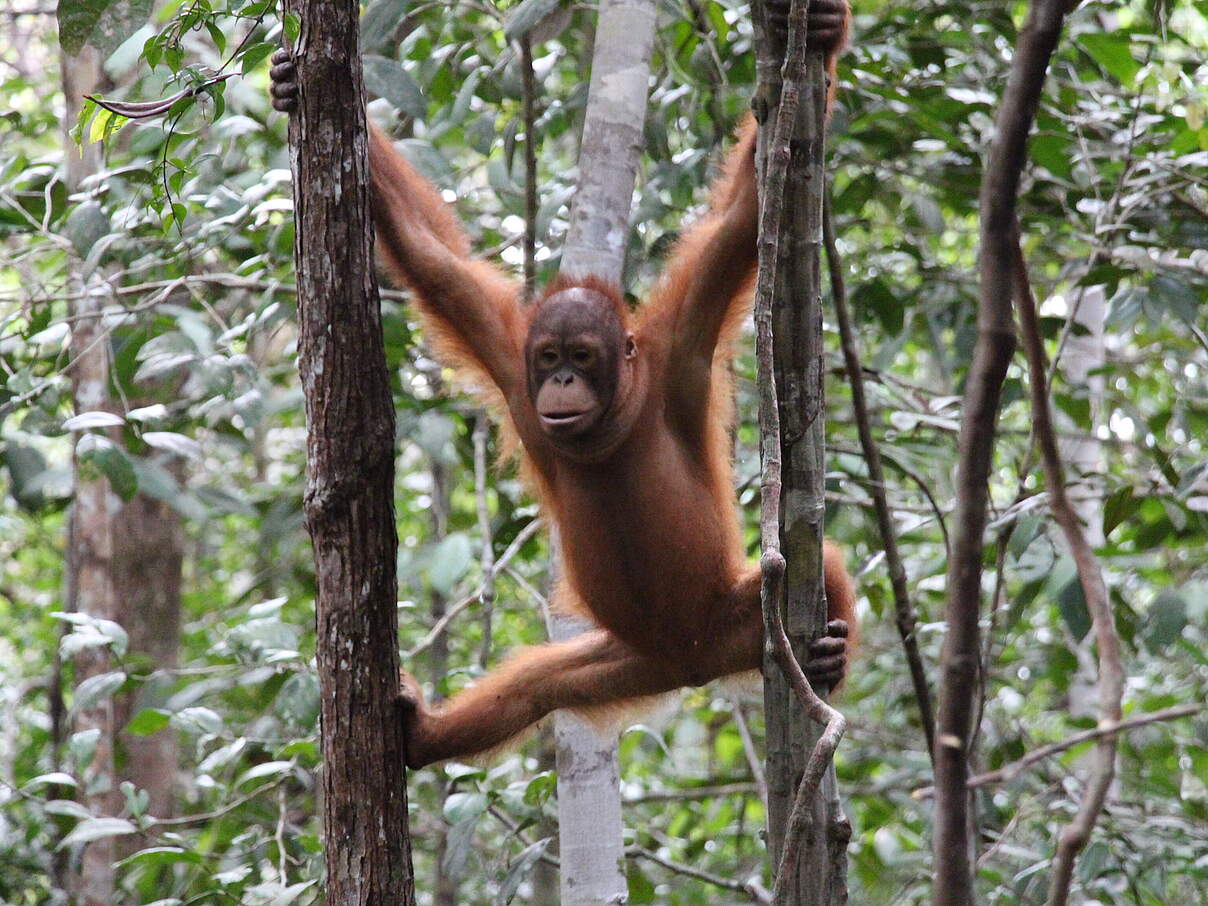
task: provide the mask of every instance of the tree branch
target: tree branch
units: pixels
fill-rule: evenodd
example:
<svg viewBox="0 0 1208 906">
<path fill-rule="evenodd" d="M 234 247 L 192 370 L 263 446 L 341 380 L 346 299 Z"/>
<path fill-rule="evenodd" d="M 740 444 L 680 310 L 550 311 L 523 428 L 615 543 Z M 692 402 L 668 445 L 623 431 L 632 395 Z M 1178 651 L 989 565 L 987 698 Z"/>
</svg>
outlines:
<svg viewBox="0 0 1208 906">
<path fill-rule="evenodd" d="M 767 905 L 773 901 L 767 890 L 754 879 L 747 881 L 739 881 L 704 871 L 688 865 L 667 859 L 650 850 L 635 845 L 626 848 L 626 855 L 631 858 L 641 858 L 655 863 L 672 872 L 704 882 L 723 889 L 745 894 L 754 902 Z"/>
<path fill-rule="evenodd" d="M 960 459 L 956 490 L 956 528 L 949 570 L 946 616 L 949 629 L 942 656 L 935 762 L 936 771 L 935 872 L 934 903 L 938 906 L 967 906 L 975 900 L 970 849 L 968 794 L 968 758 L 980 655 L 978 620 L 980 608 L 983 546 L 987 515 L 988 485 L 1002 385 L 1015 345 L 1010 292 L 1018 188 L 1026 156 L 1027 137 L 1033 123 L 1050 58 L 1058 42 L 1068 0 L 1033 0 L 1020 35 L 996 124 L 997 130 L 986 161 L 980 196 L 980 270 L 978 335 L 967 381 L 960 436 Z"/>
<path fill-rule="evenodd" d="M 1159 722 L 1173 720 L 1194 715 L 1205 709 L 1205 704 L 1193 703 L 1159 710 L 1116 722 L 1104 723 L 1093 728 L 1075 733 L 1063 740 L 1044 745 L 1026 754 L 1019 759 L 994 770 L 970 777 L 966 787 L 972 789 L 1010 781 L 1032 765 L 1091 740 L 1096 740 Z M 914 791 L 911 797 L 919 800 L 931 798 L 935 792 L 935 787 L 929 786 Z"/>
<path fill-rule="evenodd" d="M 733 715 L 741 740 L 745 757 L 754 779 L 756 790 L 760 797 L 761 801 L 766 809 L 768 801 L 768 789 L 765 771 L 756 749 L 741 703 L 736 698 L 733 702 Z"/>
<path fill-rule="evenodd" d="M 1067 903 L 1075 859 L 1085 845 L 1101 811 L 1115 774 L 1116 732 L 1121 718 L 1124 681 L 1120 643 L 1102 571 L 1066 492 L 1064 468 L 1058 450 L 1048 401 L 1045 356 L 1039 329 L 1036 306 L 1016 228 L 1011 275 L 1016 301 L 1019 307 L 1022 340 L 1029 366 L 1029 389 L 1035 435 L 1041 454 L 1050 508 L 1070 548 L 1087 607 L 1093 621 L 1098 651 L 1099 723 L 1106 731 L 1099 736 L 1081 805 L 1073 821 L 1062 831 L 1055 857 L 1048 902 L 1050 906 L 1063 906 Z"/>
<path fill-rule="evenodd" d="M 451 620 L 468 607 L 482 599 L 486 584 L 486 580 L 470 595 L 456 602 L 432 627 L 422 640 L 403 654 L 403 660 L 409 660 L 428 648 L 444 631 Z M 500 558 L 491 565 L 490 578 L 492 579 L 505 569 L 522 547 L 536 532 L 540 527 L 542 522 L 541 518 L 535 518 L 520 531 Z"/>
<path fill-rule="evenodd" d="M 863 372 L 847 302 L 846 286 L 835 236 L 830 187 L 824 195 L 823 232 L 834 306 L 840 334 L 845 366 L 851 391 L 853 413 L 861 446 L 868 471 L 869 491 L 872 496 L 878 529 L 885 554 L 895 606 L 895 618 L 910 673 L 928 753 L 934 759 L 934 720 L 931 693 L 916 635 L 917 615 L 908 590 L 906 572 L 897 543 L 878 443 L 873 436 L 863 382 Z"/>
</svg>

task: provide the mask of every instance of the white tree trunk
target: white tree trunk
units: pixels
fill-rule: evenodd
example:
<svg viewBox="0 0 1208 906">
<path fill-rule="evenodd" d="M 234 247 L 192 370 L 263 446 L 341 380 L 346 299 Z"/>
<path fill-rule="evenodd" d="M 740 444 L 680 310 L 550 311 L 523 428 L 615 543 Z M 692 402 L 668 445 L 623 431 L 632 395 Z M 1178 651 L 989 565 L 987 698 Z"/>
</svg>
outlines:
<svg viewBox="0 0 1208 906">
<path fill-rule="evenodd" d="M 1093 373 L 1104 365 L 1105 357 L 1104 330 L 1107 300 L 1102 286 L 1094 286 L 1084 289 L 1076 310 L 1071 313 L 1072 328 L 1058 363 L 1061 379 L 1069 389 L 1084 387 L 1091 410 L 1091 433 L 1059 439 L 1059 447 L 1069 478 L 1068 494 L 1082 524 L 1087 541 L 1093 549 L 1104 545 L 1102 501 L 1104 488 L 1102 442 L 1094 435 L 1102 418 L 1104 388 L 1102 375 Z M 1070 714 L 1079 717 L 1092 717 L 1098 713 L 1098 666 L 1093 649 L 1094 633 L 1089 631 L 1074 650 L 1079 666 L 1070 683 Z M 1057 425 L 1070 428 L 1069 421 L 1056 409 Z"/>
<path fill-rule="evenodd" d="M 653 0 L 601 0 L 579 167 L 579 180 L 562 259 L 562 272 L 574 276 L 595 275 L 620 283 L 634 184 L 642 140 L 656 12 Z M 628 892 L 624 861 L 616 734 L 602 734 L 589 724 L 566 711 L 555 716 L 562 906 L 602 906 L 627 902 Z M 583 623 L 554 614 L 551 634 L 558 640 L 584 630 Z"/>
</svg>

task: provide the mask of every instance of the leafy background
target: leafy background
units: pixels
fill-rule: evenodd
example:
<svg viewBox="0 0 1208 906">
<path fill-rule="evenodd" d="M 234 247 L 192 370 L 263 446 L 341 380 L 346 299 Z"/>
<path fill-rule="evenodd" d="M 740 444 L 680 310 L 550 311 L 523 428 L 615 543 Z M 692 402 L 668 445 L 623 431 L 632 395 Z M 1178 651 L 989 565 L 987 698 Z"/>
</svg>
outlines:
<svg viewBox="0 0 1208 906">
<path fill-rule="evenodd" d="M 133 715 L 130 733 L 178 735 L 182 823 L 159 823 L 130 788 L 124 817 L 145 831 L 118 871 L 123 902 L 314 902 L 322 865 L 316 808 L 317 688 L 313 663 L 313 572 L 300 512 L 305 434 L 294 357 L 291 202 L 284 122 L 267 105 L 265 60 L 285 30 L 271 3 L 62 2 L 58 18 L 12 10 L 0 63 L 0 508 L 0 902 L 51 903 L 50 869 L 80 842 L 108 832 L 50 774 L 88 761 L 91 740 L 76 736 L 56 755 L 46 695 L 60 645 L 110 644 L 130 686 L 155 685 L 158 703 Z M 1068 348 L 1067 315 L 1088 286 L 1106 293 L 1106 361 L 1089 382 L 1055 379 L 1052 393 L 1067 440 L 1093 444 L 1102 461 L 1096 526 L 1127 660 L 1126 716 L 1208 696 L 1208 334 L 1208 2 L 1084 2 L 1072 16 L 1044 92 L 1021 197 L 1025 252 L 1041 299 L 1050 357 Z M 938 658 L 959 403 L 974 332 L 978 180 L 1024 3 L 859 2 L 832 129 L 834 210 L 895 511 L 929 668 Z M 480 249 L 518 268 L 524 208 L 522 82 L 510 37 L 536 23 L 539 274 L 555 274 L 573 186 L 595 10 L 546 2 L 442 5 L 375 0 L 364 9 L 363 36 L 371 114 L 402 137 L 405 152 L 455 200 Z M 904 665 L 839 356 L 830 354 L 828 526 L 859 575 L 864 641 L 840 704 L 851 724 L 836 763 L 855 832 L 850 851 L 852 902 L 906 904 L 928 901 L 930 874 L 929 766 Z M 117 445 L 88 460 L 124 499 L 140 492 L 172 505 L 187 530 L 180 668 L 164 672 L 123 653 L 119 629 L 62 619 L 73 443 L 101 426 L 72 421 L 68 347 L 72 270 L 111 286 L 112 395 L 127 403 Z M 992 769 L 1095 722 L 1077 649 L 1090 624 L 1067 555 L 1042 508 L 1020 357 L 1011 368 L 991 484 L 994 509 L 985 557 L 1003 596 L 992 617 L 978 767 Z M 759 712 L 748 692 L 717 685 L 686 692 L 622 738 L 631 903 L 708 904 L 739 897 L 649 858 L 740 881 L 763 872 L 762 813 L 733 712 L 741 707 L 760 737 Z M 425 351 L 412 316 L 396 293 L 382 303 L 398 421 L 400 649 L 419 646 L 437 613 L 482 584 L 473 435 L 483 416 Z M 636 298 L 648 287 L 680 224 L 699 211 L 710 171 L 754 88 L 751 32 L 745 3 L 691 0 L 663 3 L 624 288 Z M 1198 903 L 1208 882 L 1208 721 L 1203 715 L 1128 733 L 1112 800 L 1077 870 L 1077 903 Z M 454 884 L 458 903 L 549 902 L 549 874 L 536 867 L 555 814 L 547 737 L 485 768 L 453 765 L 412 775 L 412 824 L 421 903 Z M 979 887 L 987 904 L 1040 903 L 1057 832 L 1077 808 L 1081 746 L 977 796 Z M 497 582 L 488 649 L 482 604 L 471 605 L 408 666 L 443 694 L 459 688 L 510 648 L 543 639 L 538 592 L 546 585 L 547 543 L 527 539 Z M 81 137 L 107 136 L 104 173 L 66 197 L 58 37 L 71 53 L 87 42 L 103 49 L 113 98 L 152 100 L 200 83 L 204 68 L 238 73 L 153 121 L 128 123 L 86 107 Z M 753 360 L 739 359 L 738 481 L 752 555 L 757 474 Z M 538 516 L 506 468 L 485 487 L 496 557 Z M 76 705 L 117 688 L 75 689 Z"/>
</svg>

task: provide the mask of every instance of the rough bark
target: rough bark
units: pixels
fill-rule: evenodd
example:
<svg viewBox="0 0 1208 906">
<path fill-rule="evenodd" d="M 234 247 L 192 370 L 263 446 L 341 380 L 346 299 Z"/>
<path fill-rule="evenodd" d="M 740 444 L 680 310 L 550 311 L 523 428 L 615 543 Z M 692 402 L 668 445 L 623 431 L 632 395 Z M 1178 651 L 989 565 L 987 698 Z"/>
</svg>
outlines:
<svg viewBox="0 0 1208 906">
<path fill-rule="evenodd" d="M 598 21 L 579 164 L 579 180 L 560 266 L 569 275 L 594 274 L 620 283 L 633 189 L 642 141 L 656 9 L 652 0 L 602 0 Z M 616 735 L 601 735 L 592 725 L 568 712 L 558 712 L 555 718 L 562 906 L 599 906 L 627 901 Z M 554 615 L 552 633 L 555 639 L 565 638 L 587 628 L 578 621 Z"/>
<path fill-rule="evenodd" d="M 820 295 L 826 90 L 823 55 L 802 48 L 807 0 L 794 0 L 788 36 L 772 27 L 764 3 L 754 4 L 759 83 L 755 112 L 760 121 L 759 154 L 762 211 L 760 224 L 757 323 L 761 361 L 770 340 L 775 382 L 760 371 L 765 400 L 761 408 L 761 444 L 765 473 L 764 522 L 778 516 L 779 537 L 763 537 L 768 635 L 764 661 L 764 693 L 767 734 L 768 841 L 771 863 L 776 869 L 775 902 L 822 906 L 846 902 L 845 848 L 851 829 L 840 809 L 831 757 L 843 729 L 843 718 L 815 697 L 798 666 L 807 658 L 807 644 L 824 631 L 827 617 L 822 578 L 822 544 L 824 452 L 822 317 Z M 783 583 L 772 575 L 783 562 Z"/>
<path fill-rule="evenodd" d="M 977 338 L 967 380 L 960 432 L 954 539 L 948 574 L 947 632 L 942 653 L 935 750 L 936 794 L 934 845 L 935 884 L 933 894 L 935 906 L 968 906 L 975 901 L 969 830 L 968 758 L 978 681 L 979 633 L 983 542 L 988 498 L 988 483 L 1003 381 L 1016 344 L 1011 302 L 1017 197 L 1028 139 L 1050 58 L 1058 40 L 1067 0 L 1034 0 L 1020 35 L 985 166 L 980 195 L 980 276 Z"/>
<path fill-rule="evenodd" d="M 372 247 L 365 112 L 358 29 L 358 4 L 353 0 L 287 0 L 286 10 L 300 17 L 301 33 L 294 55 L 298 74 L 299 106 L 289 125 L 296 225 L 295 251 L 300 326 L 299 359 L 308 426 L 305 520 L 314 548 L 317 585 L 317 657 L 320 682 L 326 882 L 325 902 L 334 905 L 415 903 L 407 813 L 402 725 L 396 710 L 399 685 L 396 603 L 396 530 L 393 505 L 394 417 L 385 359 Z"/>
<path fill-rule="evenodd" d="M 74 483 L 69 556 L 71 610 L 106 620 L 116 620 L 116 600 L 111 579 L 115 514 L 120 505 L 106 478 L 82 467 L 78 457 L 74 461 Z M 69 280 L 75 300 L 71 310 L 75 318 L 70 345 L 72 390 L 76 413 L 114 409 L 109 390 L 109 346 L 100 315 L 106 297 L 84 292 L 86 278 L 74 273 Z M 73 732 L 97 731 L 99 735 L 91 763 L 78 765 L 83 801 L 94 816 L 114 816 L 118 809 L 114 763 L 115 714 L 113 698 L 107 696 L 88 708 L 74 710 Z M 87 46 L 77 56 L 61 58 L 61 74 L 66 104 L 64 119 L 67 191 L 74 194 L 86 177 L 98 172 L 101 166 L 100 145 L 94 144 L 79 149 L 66 133 L 75 125 L 83 95 L 96 89 L 101 79 L 99 52 Z M 69 881 L 73 901 L 84 906 L 107 906 L 113 899 L 115 838 L 109 837 L 87 844 Z M 75 656 L 75 684 L 112 670 L 108 648 L 89 646 Z"/>
</svg>

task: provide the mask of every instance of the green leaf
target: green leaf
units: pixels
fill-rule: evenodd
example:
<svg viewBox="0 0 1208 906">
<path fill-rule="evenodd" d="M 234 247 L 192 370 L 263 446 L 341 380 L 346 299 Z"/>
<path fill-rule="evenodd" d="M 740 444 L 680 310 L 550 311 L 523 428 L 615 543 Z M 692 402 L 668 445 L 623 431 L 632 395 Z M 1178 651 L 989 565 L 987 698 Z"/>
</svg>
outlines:
<svg viewBox="0 0 1208 906">
<path fill-rule="evenodd" d="M 452 181 L 453 172 L 448 160 L 428 141 L 421 139 L 405 139 L 397 143 L 407 160 L 419 170 L 421 174 L 438 185 L 447 184 Z"/>
<path fill-rule="evenodd" d="M 376 55 L 366 55 L 363 59 L 364 78 L 367 89 L 374 94 L 385 99 L 395 107 L 414 118 L 423 120 L 427 114 L 427 104 L 421 90 L 399 62 Z"/>
<path fill-rule="evenodd" d="M 481 767 L 455 762 L 450 762 L 445 764 L 444 773 L 447 779 L 451 781 L 466 780 L 482 780 L 487 776 L 487 772 Z"/>
<path fill-rule="evenodd" d="M 478 792 L 456 792 L 446 798 L 443 811 L 445 819 L 452 824 L 457 824 L 480 817 L 488 808 L 488 799 L 485 794 Z"/>
<path fill-rule="evenodd" d="M 288 773 L 292 770 L 294 765 L 292 761 L 272 761 L 257 765 L 242 774 L 236 782 L 235 786 L 241 786 L 251 781 L 258 780 L 268 777 L 277 777 Z"/>
<path fill-rule="evenodd" d="M 518 40 L 538 25 L 547 17 L 557 10 L 561 4 L 561 0 L 524 0 L 511 11 L 504 22 L 504 37 L 510 43 Z"/>
<path fill-rule="evenodd" d="M 118 623 L 79 612 L 56 612 L 51 613 L 52 617 L 73 625 L 73 631 L 63 638 L 60 647 L 61 656 L 68 659 L 85 648 L 108 644 L 118 656 L 124 655 L 128 649 L 128 634 Z"/>
<path fill-rule="evenodd" d="M 131 460 L 121 448 L 105 437 L 93 434 L 87 434 L 80 438 L 76 448 L 78 458 L 81 463 L 96 468 L 109 482 L 112 489 L 124 501 L 130 501 L 138 491 L 138 480 Z"/>
<path fill-rule="evenodd" d="M 485 155 L 489 154 L 494 144 L 496 136 L 496 117 L 493 112 L 483 111 L 476 113 L 475 117 L 465 126 L 464 133 L 467 144 L 480 154 Z"/>
<path fill-rule="evenodd" d="M 87 765 L 91 763 L 100 739 L 100 728 L 91 728 L 76 732 L 69 739 L 68 748 L 75 763 L 79 765 Z"/>
<path fill-rule="evenodd" d="M 111 412 L 98 410 L 84 412 L 63 421 L 63 428 L 67 431 L 77 431 L 95 428 L 111 427 L 125 425 L 124 417 Z"/>
<path fill-rule="evenodd" d="M 1201 486 L 1202 482 L 1208 477 L 1208 462 L 1197 464 L 1184 472 L 1181 476 L 1175 492 L 1179 498 L 1185 499 L 1194 491 Z"/>
<path fill-rule="evenodd" d="M 41 785 L 66 785 L 74 788 L 78 785 L 76 779 L 69 774 L 62 772 L 52 772 L 39 775 L 24 783 L 23 789 L 28 790 Z"/>
<path fill-rule="evenodd" d="M 220 53 L 224 53 L 226 48 L 226 36 L 222 30 L 213 19 L 207 19 L 205 25 L 215 46 Z M 242 73 L 246 74 L 248 69 L 244 68 Z"/>
<path fill-rule="evenodd" d="M 1199 311 L 1204 299 L 1204 293 L 1199 291 L 1186 281 L 1172 271 L 1168 270 L 1154 276 L 1150 284 L 1150 288 L 1155 299 L 1163 304 L 1172 313 L 1190 325 L 1197 325 Z"/>
<path fill-rule="evenodd" d="M 124 671 L 113 671 L 86 678 L 76 687 L 74 701 L 74 710 L 79 711 L 86 710 L 102 700 L 108 698 L 122 687 L 128 678 Z"/>
<path fill-rule="evenodd" d="M 462 123 L 470 111 L 471 104 L 476 92 L 484 69 L 476 69 L 467 76 L 458 91 L 454 102 L 447 117 L 448 125 L 458 125 Z"/>
<path fill-rule="evenodd" d="M 632 906 L 646 906 L 657 902 L 657 892 L 655 887 L 642 871 L 640 867 L 636 864 L 636 860 L 629 860 L 627 872 L 628 902 Z"/>
<path fill-rule="evenodd" d="M 552 771 L 545 771 L 536 775 L 527 783 L 524 793 L 524 800 L 527 805 L 536 806 L 540 805 L 551 798 L 556 790 L 556 774 Z"/>
<path fill-rule="evenodd" d="M 1030 148 L 1032 159 L 1058 177 L 1069 178 L 1072 172 L 1073 158 L 1070 153 L 1071 137 L 1064 135 L 1047 133 L 1037 135 L 1031 140 Z"/>
<path fill-rule="evenodd" d="M 142 440 L 150 446 L 173 454 L 180 457 L 201 461 L 202 456 L 201 445 L 195 440 L 187 436 L 172 432 L 144 432 L 141 436 Z"/>
<path fill-rule="evenodd" d="M 1062 587 L 1057 596 L 1057 603 L 1061 614 L 1074 637 L 1079 640 L 1085 637 L 1091 626 L 1091 619 L 1086 604 L 1081 583 L 1075 575 Z"/>
<path fill-rule="evenodd" d="M 1155 652 L 1165 651 L 1177 641 L 1188 623 L 1187 604 L 1185 598 L 1176 591 L 1166 590 L 1158 595 L 1150 607 L 1146 616 L 1143 636 L 1148 647 Z"/>
<path fill-rule="evenodd" d="M 150 801 L 150 795 L 147 790 L 137 788 L 131 781 L 123 781 L 119 788 L 125 800 L 125 812 L 136 819 L 147 814 Z"/>
<path fill-rule="evenodd" d="M 248 887 L 245 891 L 240 901 L 248 906 L 288 906 L 296 901 L 298 897 L 317 882 L 312 880 L 298 883 L 287 886 L 275 881 L 267 881 Z"/>
<path fill-rule="evenodd" d="M 513 899 L 521 883 L 528 875 L 536 863 L 546 851 L 553 839 L 552 837 L 545 837 L 527 846 L 512 862 L 507 873 L 501 883 L 495 899 L 496 906 L 507 906 Z"/>
<path fill-rule="evenodd" d="M 159 65 L 162 58 L 163 50 L 162 42 L 159 35 L 153 35 L 145 42 L 143 50 L 143 55 L 148 65 L 153 68 Z"/>
<path fill-rule="evenodd" d="M 301 26 L 299 16 L 293 12 L 287 12 L 284 18 L 283 27 L 288 40 L 291 45 L 296 43 L 300 36 Z"/>
<path fill-rule="evenodd" d="M 152 7 L 152 0 L 60 0 L 57 9 L 60 43 L 66 55 L 75 56 L 87 45 L 97 48 L 105 58 L 115 50 L 147 21 Z"/>
<path fill-rule="evenodd" d="M 8 440 L 5 444 L 2 456 L 10 477 L 10 490 L 14 498 L 23 509 L 32 512 L 39 510 L 45 503 L 44 487 L 39 479 L 47 472 L 47 463 L 44 456 L 34 447 L 21 444 L 13 440 Z"/>
<path fill-rule="evenodd" d="M 1104 538 L 1109 537 L 1114 529 L 1127 520 L 1136 512 L 1142 500 L 1134 496 L 1131 487 L 1125 487 L 1117 490 L 1108 496 L 1104 506 L 1103 523 Z"/>
<path fill-rule="evenodd" d="M 110 232 L 110 220 L 98 202 L 88 201 L 74 207 L 67 219 L 63 230 L 79 257 L 86 258 L 89 252 L 98 240 Z"/>
<path fill-rule="evenodd" d="M 242 56 L 241 71 L 245 75 L 253 70 L 263 61 L 278 49 L 278 45 L 273 42 L 261 42 L 253 45 L 245 50 Z"/>
<path fill-rule="evenodd" d="M 464 576 L 472 561 L 472 551 L 469 538 L 463 533 L 452 533 L 442 540 L 433 553 L 429 573 L 429 579 L 434 589 L 442 594 L 448 594 L 460 578 Z"/>
<path fill-rule="evenodd" d="M 1086 848 L 1083 854 L 1079 859 L 1078 871 L 1085 884 L 1102 875 L 1111 860 L 1110 849 L 1100 841 L 1096 840 L 1090 843 Z"/>
<path fill-rule="evenodd" d="M 91 818 L 80 822 L 58 845 L 55 849 L 63 849 L 73 845 L 82 844 L 111 837 L 135 833 L 137 829 L 134 824 L 124 819 L 105 817 L 103 818 Z"/>
<path fill-rule="evenodd" d="M 465 864 L 472 849 L 474 832 L 482 814 L 471 816 L 465 820 L 455 824 L 449 829 L 446 840 L 447 846 L 442 866 L 446 874 L 453 879 L 460 879 L 464 873 Z"/>
<path fill-rule="evenodd" d="M 201 864 L 203 860 L 199 854 L 176 846 L 159 846 L 141 850 L 115 863 L 120 867 L 143 865 L 155 866 L 182 863 Z"/>
<path fill-rule="evenodd" d="M 710 0 L 705 7 L 705 11 L 718 42 L 724 42 L 729 36 L 731 28 L 725 17 L 725 10 L 720 3 Z"/>
<path fill-rule="evenodd" d="M 92 813 L 83 805 L 73 800 L 51 800 L 44 805 L 44 811 L 49 814 L 72 818 L 79 820 L 86 820 L 92 818 Z"/>
<path fill-rule="evenodd" d="M 1122 84 L 1126 87 L 1131 87 L 1141 67 L 1132 56 L 1130 38 L 1126 35 L 1116 34 L 1090 33 L 1079 36 L 1077 41 L 1090 56 Z"/>
<path fill-rule="evenodd" d="M 316 727 L 319 716 L 320 701 L 317 677 L 309 672 L 295 672 L 283 683 L 276 697 L 276 704 L 279 713 L 299 728 Z"/>
<path fill-rule="evenodd" d="M 857 312 L 870 313 L 877 318 L 888 333 L 895 336 L 901 333 L 904 325 L 904 309 L 901 302 L 883 281 L 875 278 L 859 285 L 852 294 L 852 304 L 856 307 Z"/>
<path fill-rule="evenodd" d="M 223 726 L 223 719 L 211 709 L 199 706 L 186 708 L 171 716 L 171 725 L 179 729 L 194 733 L 211 735 L 219 732 Z"/>
<path fill-rule="evenodd" d="M 411 6 L 410 0 L 371 0 L 361 18 L 360 27 L 363 53 L 380 53 L 390 50 L 398 28 Z"/>
<path fill-rule="evenodd" d="M 1068 416 L 1074 424 L 1086 430 L 1091 430 L 1091 419 L 1092 413 L 1090 400 L 1084 396 L 1075 396 L 1065 393 L 1055 393 L 1053 397 L 1053 401 L 1058 409 Z"/>
<path fill-rule="evenodd" d="M 149 736 L 169 726 L 171 721 L 171 716 L 169 712 L 161 709 L 148 708 L 142 710 L 131 719 L 124 729 L 128 732 L 140 736 Z"/>
</svg>

